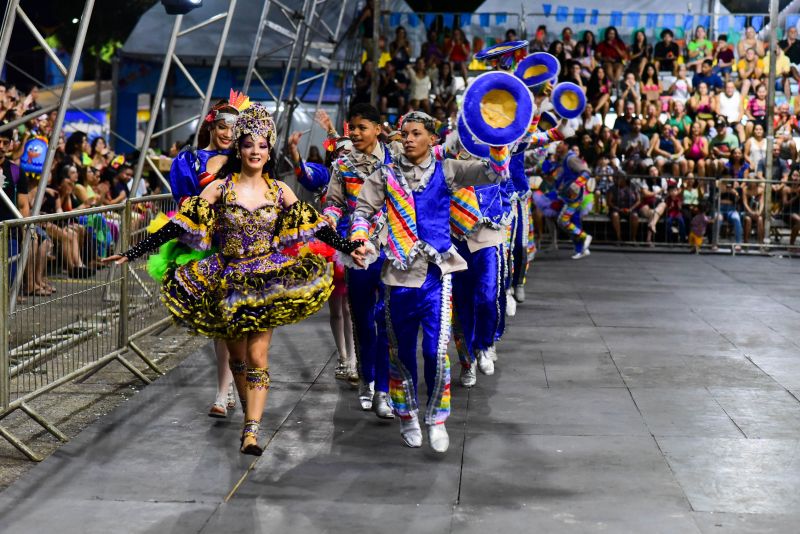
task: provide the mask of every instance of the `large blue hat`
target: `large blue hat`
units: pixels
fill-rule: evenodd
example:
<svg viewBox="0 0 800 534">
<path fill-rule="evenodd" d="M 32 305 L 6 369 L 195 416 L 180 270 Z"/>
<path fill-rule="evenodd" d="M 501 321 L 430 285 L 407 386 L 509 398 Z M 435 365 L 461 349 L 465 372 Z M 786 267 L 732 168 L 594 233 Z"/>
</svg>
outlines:
<svg viewBox="0 0 800 534">
<path fill-rule="evenodd" d="M 541 131 L 546 131 L 552 129 L 558 125 L 558 118 L 552 114 L 548 112 L 542 112 L 537 127 Z"/>
<path fill-rule="evenodd" d="M 531 87 L 537 86 L 556 78 L 560 72 L 560 63 L 556 57 L 546 52 L 536 52 L 521 60 L 515 70 L 514 74 L 525 83 L 526 86 Z"/>
<path fill-rule="evenodd" d="M 578 85 L 571 82 L 563 82 L 558 84 L 554 87 L 550 98 L 555 112 L 560 116 L 567 119 L 572 119 L 580 116 L 584 109 L 586 104 L 586 97 L 583 91 Z"/>
<path fill-rule="evenodd" d="M 514 52 L 519 49 L 528 47 L 529 42 L 526 40 L 520 40 L 516 41 L 512 41 L 495 44 L 486 48 L 475 54 L 475 59 L 482 61 L 486 61 L 498 58 Z"/>
<path fill-rule="evenodd" d="M 460 142 L 464 149 L 473 156 L 484 159 L 489 157 L 490 153 L 490 146 L 477 141 L 465 124 L 463 114 L 459 114 L 458 118 L 457 127 Z"/>
<path fill-rule="evenodd" d="M 511 144 L 524 135 L 533 117 L 534 105 L 531 93 L 522 81 L 513 75 L 502 70 L 481 74 L 468 86 L 463 96 L 462 108 L 465 125 L 477 141 L 493 146 L 501 146 Z"/>
</svg>

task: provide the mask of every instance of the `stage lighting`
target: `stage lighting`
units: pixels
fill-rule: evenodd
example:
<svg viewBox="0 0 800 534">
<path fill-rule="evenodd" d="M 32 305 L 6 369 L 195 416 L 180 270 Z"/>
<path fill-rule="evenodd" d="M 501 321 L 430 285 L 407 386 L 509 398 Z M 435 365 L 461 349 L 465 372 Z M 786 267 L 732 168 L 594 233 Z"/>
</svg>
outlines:
<svg viewBox="0 0 800 534">
<path fill-rule="evenodd" d="M 162 5 L 164 6 L 167 13 L 171 15 L 185 14 L 192 10 L 202 6 L 202 0 L 161 0 Z"/>
</svg>

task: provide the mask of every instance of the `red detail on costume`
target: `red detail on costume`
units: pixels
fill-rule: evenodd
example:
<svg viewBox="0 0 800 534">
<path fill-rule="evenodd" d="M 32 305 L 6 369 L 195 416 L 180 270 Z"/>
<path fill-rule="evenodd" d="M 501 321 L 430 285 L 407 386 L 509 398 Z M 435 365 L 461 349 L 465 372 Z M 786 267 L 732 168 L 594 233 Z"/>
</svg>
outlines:
<svg viewBox="0 0 800 534">
<path fill-rule="evenodd" d="M 215 175 L 210 173 L 206 171 L 204 171 L 198 175 L 198 182 L 201 188 L 205 188 L 209 184 L 214 181 Z"/>
</svg>

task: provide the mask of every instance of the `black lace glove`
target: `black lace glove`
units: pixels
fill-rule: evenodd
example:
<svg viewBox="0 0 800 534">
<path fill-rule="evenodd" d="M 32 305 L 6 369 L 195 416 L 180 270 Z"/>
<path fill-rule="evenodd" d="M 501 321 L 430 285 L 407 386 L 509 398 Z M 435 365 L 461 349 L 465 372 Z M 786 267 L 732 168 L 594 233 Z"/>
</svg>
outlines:
<svg viewBox="0 0 800 534">
<path fill-rule="evenodd" d="M 364 244 L 362 241 L 350 241 L 341 237 L 336 231 L 329 226 L 325 226 L 315 232 L 314 236 L 321 241 L 338 250 L 347 254 L 351 253 Z"/>
<path fill-rule="evenodd" d="M 165 243 L 182 235 L 185 231 L 182 227 L 171 221 L 154 233 L 149 235 L 139 243 L 120 255 L 126 257 L 132 261 L 137 259 L 149 252 L 157 249 Z"/>
</svg>

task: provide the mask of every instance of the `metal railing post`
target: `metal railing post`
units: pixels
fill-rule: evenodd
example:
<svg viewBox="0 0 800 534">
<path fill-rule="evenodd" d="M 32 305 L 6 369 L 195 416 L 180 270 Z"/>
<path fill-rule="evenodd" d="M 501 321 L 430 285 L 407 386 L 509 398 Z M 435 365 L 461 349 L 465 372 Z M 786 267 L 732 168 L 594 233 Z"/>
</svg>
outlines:
<svg viewBox="0 0 800 534">
<path fill-rule="evenodd" d="M 775 140 L 774 135 L 774 105 L 768 105 L 766 121 L 767 123 L 767 140 L 765 168 L 765 178 L 769 187 L 769 195 L 767 195 L 767 189 L 765 186 L 765 217 L 764 224 L 765 236 L 769 236 L 771 228 L 771 215 L 770 217 L 772 185 L 774 174 L 774 167 L 773 149 Z M 777 31 L 778 9 L 778 0 L 770 0 L 769 7 L 770 22 L 769 49 L 769 60 L 768 91 L 767 102 L 774 103 L 775 94 L 776 70 Z"/>
<path fill-rule="evenodd" d="M 181 24 L 183 19 L 183 15 L 176 15 L 166 52 L 157 88 L 151 106 L 150 115 L 140 153 L 135 170 L 130 190 L 132 194 L 137 191 L 142 175 L 151 139 L 155 130 L 156 118 L 158 114 L 167 82 Z"/>
<path fill-rule="evenodd" d="M 0 29 L 0 73 L 5 63 L 8 49 L 13 31 L 16 18 L 17 10 L 20 0 L 9 0 L 6 5 L 3 21 L 2 29 Z"/>
<path fill-rule="evenodd" d="M 9 227 L 5 224 L 0 224 L 0 412 L 4 411 L 9 405 L 10 397 L 8 341 L 10 325 L 9 286 L 10 263 L 9 252 Z"/>
<path fill-rule="evenodd" d="M 120 287 L 119 310 L 119 327 L 118 334 L 117 349 L 123 349 L 127 346 L 128 340 L 129 310 L 129 296 L 128 292 L 129 266 L 126 262 L 120 266 Z M 119 250 L 127 250 L 130 245 L 130 237 L 132 229 L 132 209 L 131 202 L 127 200 L 122 216 L 122 222 L 120 234 Z"/>
<path fill-rule="evenodd" d="M 50 177 L 59 139 L 67 109 L 71 99 L 71 95 L 80 61 L 85 40 L 94 6 L 94 0 L 86 0 L 80 21 L 77 35 L 73 49 L 69 67 L 66 75 L 55 121 L 49 142 L 47 151 L 34 202 L 31 211 L 31 216 L 39 215 L 44 198 L 45 190 Z M 16 304 L 16 298 L 22 282 L 30 248 L 27 230 L 25 236 L 22 240 L 16 276 L 12 288 L 10 300 L 10 306 L 13 311 Z"/>
<path fill-rule="evenodd" d="M 236 6 L 237 0 L 230 0 L 230 2 L 220 39 L 217 51 L 210 75 L 209 81 L 200 111 L 200 117 L 203 117 L 209 107 L 213 92 L 217 75 L 221 61 Z M 194 145 L 197 145 L 200 131 L 198 127 L 194 137 Z"/>
<path fill-rule="evenodd" d="M 260 17 L 258 28 L 251 52 L 246 73 L 242 91 L 245 95 L 248 93 L 252 79 L 253 71 L 255 70 L 263 36 L 263 33 L 267 24 L 268 16 L 271 5 L 271 0 L 264 0 Z"/>
</svg>

